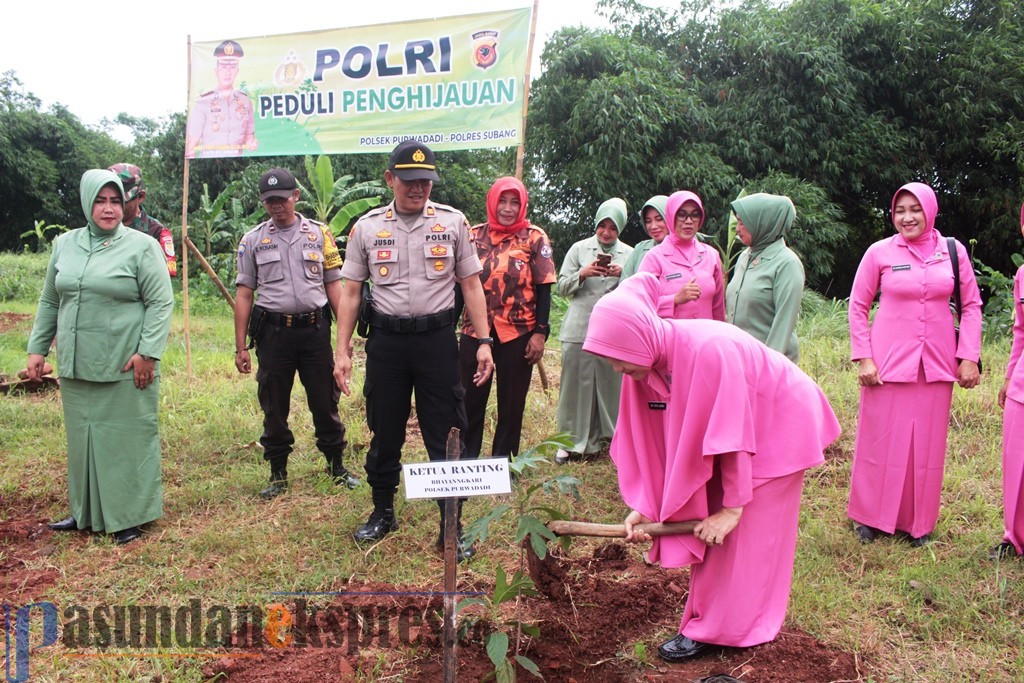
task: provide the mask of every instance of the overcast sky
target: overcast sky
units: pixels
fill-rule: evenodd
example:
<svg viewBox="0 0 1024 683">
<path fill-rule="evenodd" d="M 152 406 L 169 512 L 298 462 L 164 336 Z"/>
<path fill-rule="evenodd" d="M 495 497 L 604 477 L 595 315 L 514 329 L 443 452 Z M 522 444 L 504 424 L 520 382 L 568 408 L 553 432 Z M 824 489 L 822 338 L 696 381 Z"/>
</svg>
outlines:
<svg viewBox="0 0 1024 683">
<path fill-rule="evenodd" d="M 159 118 L 187 108 L 187 39 L 198 42 L 378 24 L 532 6 L 531 0 L 444 0 L 432 3 L 403 0 L 303 0 L 247 3 L 192 0 L 96 3 L 62 0 L 13 0 L 3 11 L 4 36 L 0 43 L 0 72 L 14 70 L 26 90 L 41 98 L 45 108 L 60 102 L 87 125 L 98 125 L 103 118 L 115 118 L 121 111 L 137 117 Z M 594 0 L 540 0 L 532 75 L 537 75 L 540 51 L 549 36 L 561 26 L 583 24 L 591 26 L 606 25 L 597 15 Z M 648 0 L 647 4 L 671 4 L 662 0 Z"/>
</svg>

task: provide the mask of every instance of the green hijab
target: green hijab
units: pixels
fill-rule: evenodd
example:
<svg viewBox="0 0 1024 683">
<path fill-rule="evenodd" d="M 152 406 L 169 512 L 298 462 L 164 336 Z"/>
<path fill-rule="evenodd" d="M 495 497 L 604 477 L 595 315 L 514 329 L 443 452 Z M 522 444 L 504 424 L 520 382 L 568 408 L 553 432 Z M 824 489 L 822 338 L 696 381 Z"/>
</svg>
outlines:
<svg viewBox="0 0 1024 683">
<path fill-rule="evenodd" d="M 756 193 L 736 200 L 731 203 L 732 208 L 751 235 L 752 242 L 749 248 L 753 251 L 758 251 L 783 238 L 793 223 L 796 215 L 795 208 L 789 197 L 764 193 Z"/>
<path fill-rule="evenodd" d="M 111 232 L 105 231 L 96 224 L 92 217 L 94 203 L 101 189 L 108 184 L 114 184 L 124 201 L 124 190 L 119 177 L 114 173 L 106 169 L 90 169 L 83 174 L 80 185 L 80 195 L 81 205 L 86 218 L 89 231 L 93 236 L 107 236 Z"/>
<path fill-rule="evenodd" d="M 644 226 L 644 213 L 648 207 L 653 208 L 657 211 L 666 222 L 666 226 L 668 229 L 668 233 L 672 233 L 672 228 L 667 225 L 667 208 L 668 196 L 664 195 L 655 195 L 648 200 L 641 209 L 639 213 L 641 222 L 641 226 Z"/>
</svg>

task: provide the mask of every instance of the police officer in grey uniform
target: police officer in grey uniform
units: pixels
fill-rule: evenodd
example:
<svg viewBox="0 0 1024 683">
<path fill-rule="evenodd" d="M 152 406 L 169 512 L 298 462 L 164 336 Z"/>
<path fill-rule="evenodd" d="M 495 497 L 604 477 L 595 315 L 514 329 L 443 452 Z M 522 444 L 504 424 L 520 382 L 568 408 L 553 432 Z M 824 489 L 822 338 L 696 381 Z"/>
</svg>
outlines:
<svg viewBox="0 0 1024 683">
<path fill-rule="evenodd" d="M 241 45 L 234 40 L 225 40 L 215 49 L 217 88 L 201 94 L 189 115 L 186 130 L 186 158 L 207 157 L 241 156 L 243 152 L 257 150 L 258 142 L 255 136 L 254 108 L 248 93 L 233 87 L 239 71 L 239 60 L 245 55 Z"/>
<path fill-rule="evenodd" d="M 338 413 L 340 393 L 332 377 L 333 357 L 330 332 L 332 312 L 337 310 L 341 295 L 341 258 L 330 229 L 295 212 L 300 193 L 293 173 L 276 167 L 264 173 L 259 182 L 260 199 L 271 218 L 245 234 L 238 247 L 235 312 L 235 366 L 243 375 L 252 372 L 246 336 L 255 344 L 259 367 L 257 372 L 258 398 L 264 414 L 264 429 L 260 442 L 271 468 L 270 485 L 259 494 L 268 500 L 287 490 L 287 461 L 295 439 L 288 425 L 290 397 L 296 371 L 304 387 L 314 424 L 317 447 L 327 459 L 328 471 L 336 483 L 355 488 L 359 483 L 342 464 L 346 432 Z M 254 304 L 254 292 L 258 292 L 258 303 Z"/>
<path fill-rule="evenodd" d="M 372 488 L 374 509 L 366 522 L 353 533 L 357 541 L 377 541 L 398 527 L 394 514 L 394 497 L 401 471 L 401 453 L 414 390 L 420 428 L 430 460 L 445 460 L 447 435 L 453 426 L 465 431 L 466 417 L 459 374 L 459 353 L 455 334 L 454 285 L 458 282 L 478 341 L 476 385 L 489 378 L 493 365 L 483 289 L 478 274 L 482 269 L 463 214 L 454 208 L 428 201 L 433 182 L 438 180 L 433 152 L 425 145 L 411 139 L 398 145 L 392 152 L 384 178 L 394 194 L 394 201 L 363 216 L 352 229 L 341 274 L 345 277 L 339 316 L 334 376 L 340 390 L 348 396 L 352 364 L 348 351 L 360 307 L 362 282 L 372 282 L 373 311 L 369 318 L 370 330 L 366 345 L 367 362 L 364 387 L 367 421 L 372 437 L 366 461 L 367 480 Z M 459 527 L 459 560 L 470 557 L 474 550 L 464 544 Z M 438 501 L 442 516 L 441 527 L 443 533 L 444 501 Z"/>
</svg>

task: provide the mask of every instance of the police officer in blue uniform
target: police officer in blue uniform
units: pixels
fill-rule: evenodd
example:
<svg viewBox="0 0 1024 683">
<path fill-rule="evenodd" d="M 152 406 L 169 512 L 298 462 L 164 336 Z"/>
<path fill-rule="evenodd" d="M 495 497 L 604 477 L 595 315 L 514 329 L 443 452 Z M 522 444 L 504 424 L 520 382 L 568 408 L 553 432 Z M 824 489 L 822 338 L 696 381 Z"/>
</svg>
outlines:
<svg viewBox="0 0 1024 683">
<path fill-rule="evenodd" d="M 255 345 L 259 365 L 257 373 L 258 399 L 264 414 L 264 429 L 260 442 L 271 468 L 270 485 L 259 494 L 265 499 L 274 498 L 287 490 L 287 461 L 295 439 L 288 425 L 291 392 L 296 371 L 303 385 L 314 424 L 317 448 L 324 454 L 334 483 L 353 488 L 360 483 L 341 463 L 345 445 L 345 429 L 338 412 L 340 393 L 334 381 L 331 336 L 332 312 L 337 310 L 341 294 L 341 258 L 330 229 L 294 211 L 300 195 L 294 175 L 285 169 L 275 168 L 264 173 L 259 182 L 260 199 L 271 218 L 245 234 L 238 247 L 235 312 L 235 366 L 241 374 L 251 373 L 251 359 L 246 342 L 247 335 Z"/>
<path fill-rule="evenodd" d="M 395 195 L 391 204 L 368 212 L 354 225 L 346 248 L 334 374 L 338 387 L 348 396 L 352 364 L 348 351 L 360 307 L 362 282 L 370 280 L 373 292 L 364 387 L 367 421 L 372 437 L 366 461 L 367 480 L 372 489 L 374 509 L 367 521 L 353 533 L 358 541 L 377 541 L 398 527 L 394 514 L 394 497 L 401 473 L 401 454 L 414 391 L 420 428 L 430 460 L 445 460 L 447 435 L 453 426 L 465 431 L 466 418 L 459 372 L 459 353 L 455 332 L 455 283 L 460 287 L 478 342 L 475 384 L 483 384 L 494 368 L 483 291 L 479 276 L 481 266 L 463 214 L 454 208 L 428 200 L 434 182 L 438 180 L 434 153 L 425 145 L 410 139 L 393 149 L 384 178 Z M 459 559 L 470 557 L 474 550 L 463 543 L 459 530 Z M 440 501 L 443 529 L 444 501 Z"/>
</svg>

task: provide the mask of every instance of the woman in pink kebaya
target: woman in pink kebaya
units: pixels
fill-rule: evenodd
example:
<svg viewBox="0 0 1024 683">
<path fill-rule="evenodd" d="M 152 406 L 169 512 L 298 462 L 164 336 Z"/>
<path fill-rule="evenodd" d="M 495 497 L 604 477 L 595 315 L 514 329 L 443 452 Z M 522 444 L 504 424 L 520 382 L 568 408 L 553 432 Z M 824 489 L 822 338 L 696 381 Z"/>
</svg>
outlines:
<svg viewBox="0 0 1024 683">
<path fill-rule="evenodd" d="M 658 316 L 659 284 L 654 275 L 640 272 L 600 300 L 594 308 L 583 350 L 608 359 L 613 368 L 624 375 L 619 414 L 611 447 L 623 499 L 633 510 L 625 520 L 629 541 L 653 540 L 633 525 L 647 521 L 699 520 L 693 535 L 654 538 L 649 558 L 667 567 L 691 566 L 690 588 L 679 634 L 659 647 L 659 656 L 668 661 L 682 661 L 710 653 L 721 646 L 748 647 L 774 640 L 783 624 L 790 590 L 804 471 L 823 462 L 823 450 L 840 435 L 839 425 L 827 400 L 816 384 L 794 364 L 735 326 L 720 321 L 663 319 Z"/>
<path fill-rule="evenodd" d="M 725 321 L 725 290 L 720 256 L 715 248 L 700 241 L 697 236 L 706 218 L 700 197 L 691 191 L 678 191 L 669 196 L 666 207 L 666 223 L 672 230 L 663 241 L 646 255 L 639 268 L 639 272 L 648 272 L 658 277 L 660 292 L 658 312 L 664 318 L 711 319 Z"/>
<path fill-rule="evenodd" d="M 1024 363 L 1021 358 L 1024 353 L 1024 266 L 1020 266 L 1014 280 L 1014 303 L 1015 311 L 1012 346 L 1005 379 L 998 395 L 999 406 L 1003 408 L 1003 471 L 1004 527 L 1003 541 L 992 550 L 991 555 L 993 559 L 1009 556 L 1020 556 L 1024 550 L 1024 469 Z M 1024 206 L 1021 215 L 1021 230 L 1024 235 Z"/>
<path fill-rule="evenodd" d="M 859 265 L 849 301 L 849 319 L 852 360 L 857 363 L 861 391 L 848 514 L 855 524 L 855 533 L 862 542 L 872 542 L 879 533 L 905 532 L 914 547 L 926 545 L 938 520 L 953 384 L 970 389 L 980 382 L 981 300 L 969 255 L 963 245 L 955 241 L 963 313 L 957 336 L 950 304 L 955 281 L 947 240 L 934 227 L 939 204 L 931 187 L 917 182 L 902 186 L 892 198 L 892 222 L 898 234 L 871 244 Z M 873 321 L 869 318 L 876 294 L 881 294 Z"/>
</svg>

